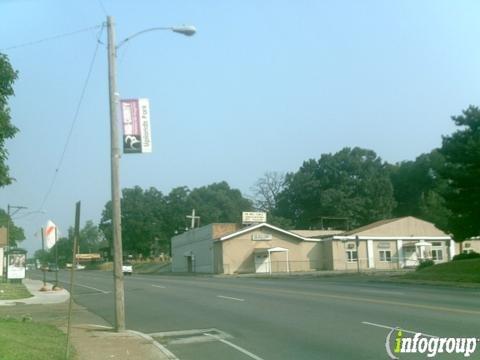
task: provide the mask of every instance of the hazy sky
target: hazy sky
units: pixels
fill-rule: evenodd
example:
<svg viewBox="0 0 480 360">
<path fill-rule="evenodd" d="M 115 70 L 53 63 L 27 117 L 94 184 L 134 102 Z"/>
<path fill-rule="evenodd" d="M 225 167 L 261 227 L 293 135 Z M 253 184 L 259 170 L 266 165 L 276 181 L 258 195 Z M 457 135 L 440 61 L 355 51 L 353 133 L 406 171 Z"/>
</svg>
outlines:
<svg viewBox="0 0 480 360">
<path fill-rule="evenodd" d="M 146 97 L 150 99 L 152 118 L 153 154 L 124 155 L 121 162 L 121 187 L 154 186 L 166 194 L 175 186 L 197 187 L 224 180 L 247 195 L 255 181 L 266 171 L 295 171 L 308 159 L 349 146 L 357 146 L 372 149 L 387 162 L 409 160 L 440 145 L 442 136 L 455 131 L 450 116 L 458 114 L 469 105 L 479 103 L 480 71 L 480 3 L 476 1 L 356 1 L 323 1 L 239 0 L 225 1 L 15 0 L 0 0 L 0 51 L 7 54 L 20 77 L 15 84 L 16 96 L 10 100 L 12 119 L 21 132 L 7 144 L 10 154 L 8 163 L 16 183 L 0 189 L 0 207 L 7 209 L 7 204 L 28 206 L 26 212 L 40 209 L 63 151 L 100 33 L 99 28 L 25 47 L 11 47 L 102 24 L 108 14 L 115 17 L 118 41 L 148 27 L 194 24 L 199 32 L 191 38 L 165 31 L 148 33 L 137 38 L 120 49 L 118 57 L 118 88 L 122 98 Z M 110 197 L 109 133 L 106 34 L 104 30 L 88 87 L 55 183 L 43 207 L 45 214 L 35 213 L 15 221 L 25 229 L 27 239 L 22 245 L 31 251 L 41 246 L 33 233 L 50 218 L 64 230 L 73 223 L 75 201 L 82 200 L 82 225 L 88 218 L 98 222 L 104 205 Z"/>
</svg>

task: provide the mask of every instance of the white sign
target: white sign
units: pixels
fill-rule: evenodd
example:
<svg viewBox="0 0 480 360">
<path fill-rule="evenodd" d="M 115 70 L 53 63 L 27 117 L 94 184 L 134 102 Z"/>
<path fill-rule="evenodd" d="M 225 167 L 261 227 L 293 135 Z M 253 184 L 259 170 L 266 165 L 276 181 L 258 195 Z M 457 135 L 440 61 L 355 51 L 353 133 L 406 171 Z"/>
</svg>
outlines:
<svg viewBox="0 0 480 360">
<path fill-rule="evenodd" d="M 121 100 L 121 110 L 124 134 L 123 139 L 123 145 L 124 153 L 148 153 L 152 152 L 149 100 L 144 98 L 140 99 L 135 99 Z"/>
<path fill-rule="evenodd" d="M 266 213 L 264 212 L 242 212 L 242 223 L 245 224 L 264 223 L 266 222 Z"/>
<path fill-rule="evenodd" d="M 255 241 L 265 241 L 272 240 L 272 234 L 258 233 L 254 233 L 252 236 L 252 240 Z"/>
<path fill-rule="evenodd" d="M 24 279 L 25 277 L 25 271 L 26 255 L 24 254 L 9 254 L 8 257 L 8 270 L 7 268 L 8 275 L 8 279 Z"/>
<path fill-rule="evenodd" d="M 56 225 L 50 220 L 48 220 L 47 224 L 44 231 L 44 245 L 46 249 L 48 249 L 52 248 L 55 244 L 57 240 L 58 229 Z"/>
</svg>

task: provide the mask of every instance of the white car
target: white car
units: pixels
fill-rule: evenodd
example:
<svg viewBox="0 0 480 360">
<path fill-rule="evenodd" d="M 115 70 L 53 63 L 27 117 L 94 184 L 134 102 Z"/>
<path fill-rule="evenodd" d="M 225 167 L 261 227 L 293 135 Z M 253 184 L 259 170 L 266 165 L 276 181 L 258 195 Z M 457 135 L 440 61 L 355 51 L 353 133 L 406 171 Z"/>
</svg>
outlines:
<svg viewBox="0 0 480 360">
<path fill-rule="evenodd" d="M 122 271 L 124 275 L 132 275 L 133 271 L 133 267 L 132 264 L 128 263 L 124 263 L 122 266 Z"/>
</svg>

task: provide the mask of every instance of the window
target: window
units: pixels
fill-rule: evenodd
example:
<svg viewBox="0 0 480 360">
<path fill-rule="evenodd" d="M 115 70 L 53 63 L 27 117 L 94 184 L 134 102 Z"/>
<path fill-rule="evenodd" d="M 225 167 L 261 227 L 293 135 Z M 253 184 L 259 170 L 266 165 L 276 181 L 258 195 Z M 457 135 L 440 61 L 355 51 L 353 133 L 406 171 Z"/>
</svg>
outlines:
<svg viewBox="0 0 480 360">
<path fill-rule="evenodd" d="M 380 257 L 380 261 L 385 262 L 391 262 L 391 251 L 387 250 L 381 250 L 379 251 Z"/>
<path fill-rule="evenodd" d="M 443 255 L 442 250 L 437 249 L 433 249 L 432 252 L 432 260 L 443 260 Z"/>
<path fill-rule="evenodd" d="M 432 242 L 432 246 L 435 247 L 441 247 L 442 245 L 442 243 L 440 242 Z"/>
<path fill-rule="evenodd" d="M 357 251 L 351 250 L 347 250 L 346 253 L 347 258 L 347 262 L 356 262 L 357 260 Z"/>
<path fill-rule="evenodd" d="M 471 246 L 471 244 L 469 243 L 465 243 L 464 246 L 464 248 L 470 248 Z"/>
</svg>

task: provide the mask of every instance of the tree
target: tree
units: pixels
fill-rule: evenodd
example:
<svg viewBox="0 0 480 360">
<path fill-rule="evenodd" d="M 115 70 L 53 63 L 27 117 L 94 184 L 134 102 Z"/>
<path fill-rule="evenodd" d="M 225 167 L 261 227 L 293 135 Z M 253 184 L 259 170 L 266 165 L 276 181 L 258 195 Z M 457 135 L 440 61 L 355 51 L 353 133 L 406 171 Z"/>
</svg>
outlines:
<svg viewBox="0 0 480 360">
<path fill-rule="evenodd" d="M 218 222 L 225 222 L 240 223 L 242 211 L 250 211 L 254 208 L 251 201 L 243 197 L 239 189 L 231 189 L 227 182 L 223 182 L 215 183 L 192 190 L 188 197 L 191 205 L 201 217 L 202 224 L 208 224 Z"/>
<path fill-rule="evenodd" d="M 105 245 L 106 241 L 103 234 L 98 227 L 94 224 L 92 220 L 87 220 L 86 222 L 79 232 L 78 246 L 77 253 L 98 253 L 101 247 Z M 67 237 L 60 237 L 56 243 L 49 250 L 45 250 L 46 255 L 42 255 L 49 262 L 55 262 L 56 254 L 58 257 L 58 264 L 62 267 L 67 263 L 72 263 L 74 236 L 74 228 L 69 226 Z"/>
<path fill-rule="evenodd" d="M 448 182 L 439 175 L 445 166 L 445 157 L 436 149 L 429 153 L 420 155 L 413 161 L 404 161 L 395 165 L 390 166 L 390 177 L 393 185 L 395 200 L 397 204 L 393 212 L 394 216 L 415 216 L 434 223 L 440 228 L 446 229 L 450 212 L 446 207 L 443 195 Z"/>
<path fill-rule="evenodd" d="M 357 148 L 345 148 L 335 154 L 322 154 L 319 160 L 312 159 L 305 161 L 300 169 L 295 173 L 287 173 L 285 188 L 279 196 L 278 208 L 275 214 L 293 220 L 295 228 L 307 228 L 318 227 L 321 217 L 338 217 L 347 218 L 350 226 L 356 227 L 375 221 L 390 217 L 395 204 L 393 196 L 393 190 L 386 164 L 373 151 Z"/>
<path fill-rule="evenodd" d="M 10 246 L 15 247 L 17 246 L 19 242 L 24 241 L 25 237 L 23 228 L 16 226 L 12 218 L 8 216 L 8 213 L 4 210 L 0 208 L 0 227 L 9 228 L 8 243 Z"/>
<path fill-rule="evenodd" d="M 6 164 L 8 156 L 8 152 L 5 145 L 5 141 L 14 137 L 18 130 L 11 122 L 10 111 L 8 104 L 8 98 L 14 95 L 13 84 L 17 77 L 17 73 L 11 66 L 6 55 L 0 53 L 0 188 L 11 183 L 13 179 L 9 176 L 9 168 Z"/>
<path fill-rule="evenodd" d="M 165 211 L 165 199 L 162 193 L 153 187 L 147 190 L 143 190 L 140 186 L 133 187 L 122 190 L 121 208 L 122 214 L 122 241 L 124 253 L 133 255 L 140 254 L 147 257 L 151 252 L 157 238 L 161 238 L 165 240 L 161 246 L 163 251 L 168 252 L 168 244 L 162 235 L 164 223 L 163 222 Z M 111 202 L 108 202 L 103 212 L 100 227 L 112 247 L 111 218 Z"/>
<path fill-rule="evenodd" d="M 262 211 L 266 212 L 270 212 L 277 208 L 278 198 L 285 186 L 285 174 L 278 172 L 266 172 L 262 177 L 258 179 L 252 189 L 255 197 L 255 202 L 254 204 L 256 209 Z"/>
<path fill-rule="evenodd" d="M 186 225 L 186 217 L 194 208 L 201 217 L 202 224 L 208 224 L 214 222 L 238 222 L 241 216 L 241 212 L 253 209 L 251 202 L 243 197 L 239 190 L 230 188 L 226 182 L 221 182 L 198 188 L 191 191 L 186 187 L 176 187 L 166 196 L 153 187 L 145 191 L 138 186 L 123 190 L 121 203 L 122 213 L 122 233 L 123 251 L 127 254 L 148 256 L 153 254 L 170 253 L 170 239 L 177 233 L 185 229 Z M 111 246 L 112 242 L 111 221 L 111 205 L 109 201 L 105 206 L 100 224 L 100 228 Z"/>
<path fill-rule="evenodd" d="M 453 234 L 456 241 L 461 241 L 480 234 L 480 112 L 480 108 L 470 105 L 461 115 L 451 117 L 455 124 L 461 128 L 449 136 L 443 137 L 441 152 L 445 158 L 445 166 L 441 175 L 447 180 L 448 185 L 445 195 L 446 205 L 451 212 L 448 224 L 448 228 Z"/>
</svg>

